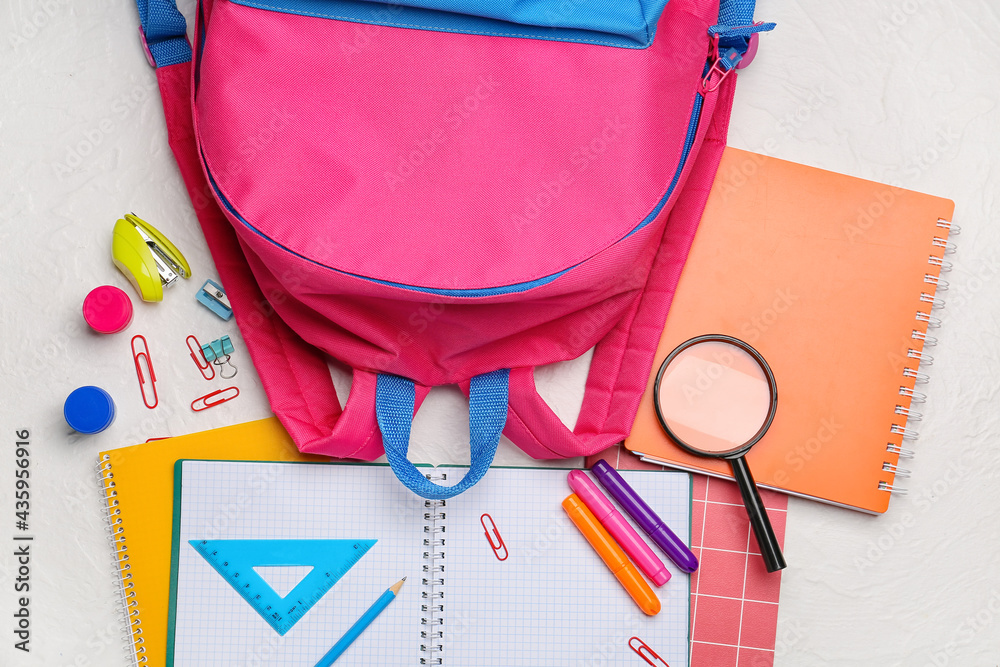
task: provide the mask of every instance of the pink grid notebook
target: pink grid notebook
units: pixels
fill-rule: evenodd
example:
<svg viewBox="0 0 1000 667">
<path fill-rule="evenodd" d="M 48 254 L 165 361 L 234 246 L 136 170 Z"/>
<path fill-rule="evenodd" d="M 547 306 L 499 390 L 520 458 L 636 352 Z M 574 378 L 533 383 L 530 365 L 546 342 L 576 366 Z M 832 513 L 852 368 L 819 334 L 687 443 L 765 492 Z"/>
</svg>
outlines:
<svg viewBox="0 0 1000 667">
<path fill-rule="evenodd" d="M 760 556 L 737 487 L 734 483 L 701 475 L 693 475 L 692 550 L 699 559 L 700 567 L 691 580 L 691 667 L 769 667 L 773 665 L 780 589 L 780 573 L 767 574 Z M 779 542 L 783 543 L 787 512 L 787 495 L 762 490 L 761 495 Z M 661 467 L 641 461 L 618 445 L 586 459 L 587 467 L 602 457 L 618 469 L 656 469 Z"/>
</svg>

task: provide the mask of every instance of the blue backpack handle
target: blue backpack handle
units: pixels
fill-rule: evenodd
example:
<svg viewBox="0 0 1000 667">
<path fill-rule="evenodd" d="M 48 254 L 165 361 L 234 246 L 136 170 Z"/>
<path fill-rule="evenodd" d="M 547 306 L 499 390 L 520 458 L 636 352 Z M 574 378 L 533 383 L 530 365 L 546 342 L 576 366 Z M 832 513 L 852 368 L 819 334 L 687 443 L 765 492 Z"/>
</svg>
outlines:
<svg viewBox="0 0 1000 667">
<path fill-rule="evenodd" d="M 486 474 L 494 457 L 507 416 L 508 400 L 509 369 L 502 369 L 471 378 L 469 390 L 471 450 L 470 468 L 461 481 L 453 486 L 444 486 L 431 482 L 407 458 L 415 400 L 415 388 L 413 381 L 394 375 L 378 374 L 376 387 L 376 415 L 388 461 L 394 472 L 401 482 L 419 496 L 434 500 L 451 498 L 471 488 Z"/>
<path fill-rule="evenodd" d="M 175 0 L 136 0 L 144 43 L 154 64 L 158 68 L 190 61 L 192 57 L 192 51 L 186 35 L 186 22 L 184 16 L 178 11 Z"/>
</svg>

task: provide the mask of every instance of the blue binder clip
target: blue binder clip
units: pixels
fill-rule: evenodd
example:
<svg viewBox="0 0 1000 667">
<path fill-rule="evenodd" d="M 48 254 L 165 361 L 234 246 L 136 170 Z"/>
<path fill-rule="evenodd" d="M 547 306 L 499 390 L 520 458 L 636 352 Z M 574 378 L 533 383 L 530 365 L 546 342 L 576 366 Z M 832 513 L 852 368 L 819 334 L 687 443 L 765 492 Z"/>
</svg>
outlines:
<svg viewBox="0 0 1000 667">
<path fill-rule="evenodd" d="M 208 344 L 202 345 L 202 351 L 206 360 L 213 363 L 219 367 L 219 373 L 222 378 L 227 379 L 234 377 L 237 373 L 238 369 L 230 360 L 230 356 L 234 351 L 234 347 L 229 336 L 225 335 L 219 339 L 217 339 Z M 223 364 L 228 364 L 232 369 L 231 375 L 226 375 L 224 371 Z"/>
<path fill-rule="evenodd" d="M 233 314 L 232 308 L 228 299 L 221 285 L 211 280 L 207 280 L 196 296 L 197 301 L 205 306 L 214 313 L 224 320 L 229 320 Z"/>
</svg>

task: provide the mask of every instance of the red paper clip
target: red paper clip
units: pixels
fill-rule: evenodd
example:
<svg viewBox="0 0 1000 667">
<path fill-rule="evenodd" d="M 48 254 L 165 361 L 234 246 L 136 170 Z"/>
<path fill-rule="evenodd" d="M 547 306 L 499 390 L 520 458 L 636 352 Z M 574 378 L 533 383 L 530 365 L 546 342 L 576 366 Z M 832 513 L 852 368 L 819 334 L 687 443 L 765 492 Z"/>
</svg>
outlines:
<svg viewBox="0 0 1000 667">
<path fill-rule="evenodd" d="M 669 667 L 669 665 L 642 640 L 634 636 L 629 639 L 628 644 L 633 651 L 645 660 L 648 664 L 654 666 Z M 638 642 L 638 647 L 633 645 L 633 641 Z"/>
<path fill-rule="evenodd" d="M 500 534 L 492 517 L 488 514 L 484 513 L 481 517 L 481 523 L 485 531 L 485 534 L 494 554 L 499 561 L 503 561 L 507 559 L 509 555 L 507 548 Z M 498 543 L 495 544 L 491 535 L 491 531 L 496 537 Z M 501 557 L 501 552 L 504 555 Z M 487 519 L 489 524 L 487 526 Z"/>
<path fill-rule="evenodd" d="M 238 396 L 240 392 L 238 388 L 234 386 L 217 390 L 194 400 L 191 405 L 192 410 L 197 411 L 202 411 L 228 401 L 232 400 Z M 226 392 L 236 392 L 229 395 L 222 396 L 214 400 L 209 400 Z"/>
<path fill-rule="evenodd" d="M 215 377 L 215 373 L 213 365 L 206 359 L 200 343 L 194 335 L 190 335 L 186 338 L 186 342 L 189 349 L 190 355 L 199 369 L 204 379 L 211 380 Z M 211 374 L 206 374 L 207 369 Z M 192 341 L 195 343 L 192 348 Z"/>
<path fill-rule="evenodd" d="M 131 344 L 132 354 L 143 400 L 147 408 L 152 409 L 158 405 L 158 397 L 155 384 L 156 380 L 155 374 L 149 353 L 147 342 L 143 335 L 135 335 L 131 340 Z M 148 382 L 153 404 L 150 403 L 146 388 L 147 381 L 140 362 L 144 358 L 149 377 Z M 141 349 L 137 350 L 136 341 L 141 341 Z"/>
</svg>

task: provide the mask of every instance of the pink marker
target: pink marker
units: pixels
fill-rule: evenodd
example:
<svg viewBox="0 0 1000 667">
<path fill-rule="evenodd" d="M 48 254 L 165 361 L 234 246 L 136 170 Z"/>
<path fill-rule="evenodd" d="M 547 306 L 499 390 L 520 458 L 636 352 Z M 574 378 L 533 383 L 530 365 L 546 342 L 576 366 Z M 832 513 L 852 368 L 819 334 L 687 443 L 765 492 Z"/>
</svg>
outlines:
<svg viewBox="0 0 1000 667">
<path fill-rule="evenodd" d="M 571 470 L 568 476 L 569 486 L 591 511 L 637 565 L 657 586 L 663 586 L 672 576 L 663 563 L 636 532 L 609 500 L 587 476 L 582 470 Z"/>
</svg>

